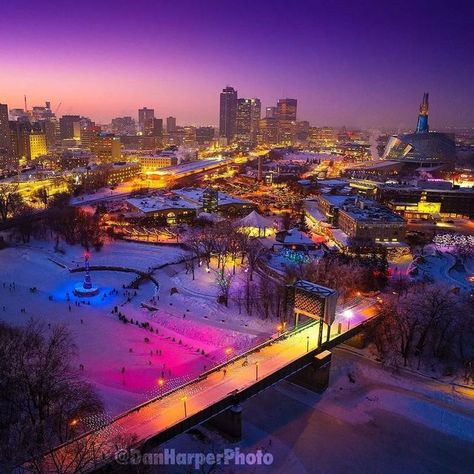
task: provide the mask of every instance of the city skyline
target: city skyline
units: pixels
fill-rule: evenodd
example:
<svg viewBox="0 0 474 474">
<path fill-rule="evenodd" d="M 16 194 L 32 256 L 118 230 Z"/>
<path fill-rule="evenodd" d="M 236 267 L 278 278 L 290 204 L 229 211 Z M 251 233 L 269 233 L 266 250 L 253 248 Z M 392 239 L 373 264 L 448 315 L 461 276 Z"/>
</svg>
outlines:
<svg viewBox="0 0 474 474">
<path fill-rule="evenodd" d="M 474 66 L 467 60 L 472 54 L 473 34 L 468 24 L 470 5 L 466 2 L 455 2 L 446 18 L 445 5 L 407 2 L 405 6 L 380 6 L 372 2 L 363 2 L 356 7 L 349 3 L 336 6 L 318 2 L 301 2 L 289 11 L 283 2 L 272 2 L 272 8 L 240 1 L 230 16 L 221 3 L 210 1 L 200 16 L 193 2 L 174 5 L 138 1 L 131 16 L 123 6 L 104 2 L 94 8 L 71 12 L 68 2 L 60 11 L 53 0 L 32 16 L 33 2 L 26 1 L 21 5 L 5 5 L 7 22 L 0 33 L 0 50 L 7 73 L 0 78 L 1 102 L 12 108 L 23 107 L 23 94 L 27 95 L 30 107 L 51 100 L 53 109 L 62 102 L 60 114 L 81 114 L 101 123 L 109 123 L 113 117 L 132 116 L 136 121 L 139 107 L 155 108 L 155 117 L 175 116 L 180 125 L 219 125 L 219 93 L 227 84 L 237 89 L 239 98 L 260 98 L 263 110 L 285 97 L 298 99 L 298 120 L 307 120 L 316 125 L 370 127 L 413 128 L 414 107 L 422 91 L 429 91 L 432 97 L 431 118 L 433 129 L 449 126 L 471 126 L 474 122 L 473 92 L 470 83 Z"/>
</svg>

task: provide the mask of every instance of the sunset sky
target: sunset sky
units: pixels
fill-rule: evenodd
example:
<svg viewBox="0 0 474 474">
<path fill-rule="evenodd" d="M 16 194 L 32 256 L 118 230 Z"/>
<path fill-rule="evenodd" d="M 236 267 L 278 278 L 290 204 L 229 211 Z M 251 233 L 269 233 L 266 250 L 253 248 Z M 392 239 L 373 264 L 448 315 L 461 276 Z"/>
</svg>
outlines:
<svg viewBox="0 0 474 474">
<path fill-rule="evenodd" d="M 219 91 L 228 84 L 235 87 L 241 97 L 260 97 L 263 107 L 273 105 L 279 97 L 298 98 L 298 118 L 319 125 L 414 127 L 419 103 L 425 90 L 430 92 L 430 120 L 433 127 L 474 125 L 474 7 L 470 1 L 301 1 L 261 0 L 245 1 L 183 0 L 127 1 L 12 0 L 2 2 L 0 21 L 0 100 L 11 108 L 23 106 L 23 95 L 27 94 L 29 106 L 42 104 L 50 99 L 54 107 L 62 101 L 60 114 L 77 113 L 103 123 L 116 116 L 131 115 L 136 118 L 138 107 L 153 107 L 157 117 L 176 116 L 179 124 L 217 124 Z"/>
</svg>

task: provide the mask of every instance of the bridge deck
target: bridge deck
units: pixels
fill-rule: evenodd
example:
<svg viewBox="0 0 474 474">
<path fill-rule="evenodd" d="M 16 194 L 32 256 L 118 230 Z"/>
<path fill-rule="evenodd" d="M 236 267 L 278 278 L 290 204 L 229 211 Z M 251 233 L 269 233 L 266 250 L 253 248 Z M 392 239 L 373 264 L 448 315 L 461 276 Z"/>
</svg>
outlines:
<svg viewBox="0 0 474 474">
<path fill-rule="evenodd" d="M 179 389 L 148 402 L 118 417 L 105 427 L 87 434 L 78 440 L 56 448 L 44 458 L 42 472 L 58 472 L 57 465 L 71 462 L 71 456 L 76 457 L 80 445 L 84 451 L 87 443 L 95 445 L 95 461 L 91 466 L 84 456 L 84 471 L 92 470 L 95 463 L 99 465 L 112 461 L 117 448 L 117 437 L 128 440 L 135 436 L 136 444 L 165 441 L 229 407 L 236 394 L 242 394 L 239 400 L 247 398 L 260 390 L 308 364 L 318 352 L 336 345 L 358 332 L 365 323 L 377 315 L 377 304 L 371 304 L 355 310 L 350 331 L 347 322 L 343 324 L 342 332 L 338 333 L 338 323 L 333 325 L 328 339 L 328 327 L 318 323 L 313 323 L 263 346 L 257 351 L 250 352 L 232 361 Z M 319 346 L 320 339 L 325 343 Z M 321 327 L 324 333 L 320 337 Z"/>
</svg>

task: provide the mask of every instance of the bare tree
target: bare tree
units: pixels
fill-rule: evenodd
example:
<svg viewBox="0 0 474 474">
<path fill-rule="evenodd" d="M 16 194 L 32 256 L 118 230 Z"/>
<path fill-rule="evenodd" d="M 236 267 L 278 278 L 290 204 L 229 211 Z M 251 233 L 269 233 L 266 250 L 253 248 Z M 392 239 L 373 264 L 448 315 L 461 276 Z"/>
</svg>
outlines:
<svg viewBox="0 0 474 474">
<path fill-rule="evenodd" d="M 217 271 L 217 283 L 219 287 L 220 291 L 219 295 L 219 299 L 227 308 L 228 304 L 230 291 L 232 283 L 234 276 L 232 272 L 226 272 L 225 267 L 223 267 Z"/>
<path fill-rule="evenodd" d="M 15 216 L 17 212 L 21 210 L 23 206 L 23 200 L 19 192 L 19 183 L 2 183 L 0 186 L 0 218 L 4 221 L 11 217 Z"/>
<path fill-rule="evenodd" d="M 66 441 L 76 434 L 79 428 L 73 421 L 99 412 L 102 408 L 101 402 L 93 390 L 91 385 L 84 382 L 72 371 L 70 365 L 75 349 L 72 339 L 67 329 L 62 326 L 53 326 L 49 332 L 37 322 L 30 321 L 24 328 L 14 328 L 4 325 L 0 325 L 0 418 L 3 422 L 0 426 L 0 457 L 2 465 L 13 466 L 28 459 L 35 458 L 55 445 Z"/>
</svg>

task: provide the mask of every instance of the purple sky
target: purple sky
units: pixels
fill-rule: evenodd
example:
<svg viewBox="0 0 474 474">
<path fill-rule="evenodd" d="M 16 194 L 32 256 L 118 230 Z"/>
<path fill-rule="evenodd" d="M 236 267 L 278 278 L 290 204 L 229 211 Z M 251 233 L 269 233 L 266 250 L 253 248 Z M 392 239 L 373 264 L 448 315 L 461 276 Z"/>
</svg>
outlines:
<svg viewBox="0 0 474 474">
<path fill-rule="evenodd" d="M 425 90 L 430 92 L 430 120 L 432 127 L 474 125 L 474 7 L 471 2 L 425 0 L 421 1 L 289 0 L 216 1 L 212 0 L 132 0 L 82 0 L 2 1 L 0 20 L 0 100 L 12 107 L 23 107 L 23 94 L 27 94 L 30 107 L 51 99 L 54 107 L 62 100 L 60 114 L 79 113 L 104 123 L 115 116 L 136 115 L 140 106 L 154 107 L 156 116 L 176 115 L 179 124 L 217 124 L 219 92 L 226 85 L 233 85 L 242 97 L 260 97 L 263 107 L 273 105 L 279 97 L 298 98 L 298 118 L 308 120 L 315 125 L 327 125 L 415 127 L 418 106 Z"/>
</svg>

